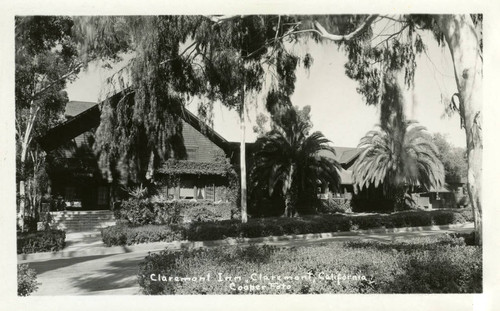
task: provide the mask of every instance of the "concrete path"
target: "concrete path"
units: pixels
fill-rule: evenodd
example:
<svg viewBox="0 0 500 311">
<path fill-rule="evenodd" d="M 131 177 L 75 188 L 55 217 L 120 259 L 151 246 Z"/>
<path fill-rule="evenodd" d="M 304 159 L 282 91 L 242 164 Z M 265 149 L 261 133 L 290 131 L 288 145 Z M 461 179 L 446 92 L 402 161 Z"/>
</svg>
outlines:
<svg viewBox="0 0 500 311">
<path fill-rule="evenodd" d="M 29 263 L 30 267 L 36 269 L 38 276 L 38 280 L 41 284 L 38 290 L 32 295 L 131 295 L 140 294 L 140 289 L 137 283 L 138 264 L 151 252 L 155 252 L 168 248 L 173 250 L 185 248 L 182 243 L 154 243 L 138 245 L 126 252 L 83 256 L 69 258 L 18 260 L 19 263 Z M 447 229 L 432 228 L 415 230 L 400 230 L 396 232 L 374 232 L 375 230 L 364 232 L 351 232 L 342 234 L 307 238 L 301 238 L 297 236 L 287 239 L 269 238 L 259 239 L 233 240 L 225 243 L 207 242 L 195 242 L 190 244 L 190 248 L 205 247 L 214 247 L 222 245 L 240 245 L 263 244 L 287 247 L 312 245 L 316 244 L 360 240 L 390 241 L 415 237 L 440 235 L 446 233 L 464 233 L 473 231 L 472 223 L 459 226 L 452 226 Z M 98 243 L 96 237 L 86 237 L 89 246 L 95 243 L 94 248 Z M 73 243 L 69 243 L 68 247 L 78 248 L 77 240 Z M 80 247 L 86 248 L 85 243 L 81 242 Z"/>
</svg>

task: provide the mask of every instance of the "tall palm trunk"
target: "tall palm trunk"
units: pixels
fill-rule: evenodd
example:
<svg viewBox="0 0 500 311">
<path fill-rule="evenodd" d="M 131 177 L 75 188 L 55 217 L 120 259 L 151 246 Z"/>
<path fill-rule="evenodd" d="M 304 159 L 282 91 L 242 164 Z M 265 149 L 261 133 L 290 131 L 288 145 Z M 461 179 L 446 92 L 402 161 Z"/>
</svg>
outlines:
<svg viewBox="0 0 500 311">
<path fill-rule="evenodd" d="M 296 210 L 296 206 L 298 194 L 298 190 L 296 186 L 292 186 L 289 190 L 285 196 L 285 211 L 284 216 L 287 217 L 293 217 L 295 214 Z"/>
<path fill-rule="evenodd" d="M 473 211 L 474 219 L 476 244 L 482 245 L 482 195 L 481 191 L 482 173 L 482 153 L 483 149 L 482 140 L 482 117 L 480 113 L 482 106 L 482 59 L 478 36 L 475 30 L 474 23 L 469 15 L 438 15 L 437 20 L 440 28 L 443 33 L 452 57 L 456 82 L 457 84 L 460 102 L 460 114 L 463 119 L 465 129 L 467 146 L 468 178 L 468 191 Z"/>
<path fill-rule="evenodd" d="M 397 211 L 405 210 L 406 208 L 406 198 L 407 188 L 403 186 L 399 186 L 401 187 L 396 188 L 394 192 L 394 198 L 395 200 L 394 209 L 395 213 Z"/>
<path fill-rule="evenodd" d="M 296 168 L 294 163 L 290 169 L 290 171 L 286 181 L 285 181 L 289 186 L 285 194 L 285 210 L 284 217 L 292 217 L 295 215 L 297 202 L 298 198 L 298 184 L 296 178 Z"/>
</svg>

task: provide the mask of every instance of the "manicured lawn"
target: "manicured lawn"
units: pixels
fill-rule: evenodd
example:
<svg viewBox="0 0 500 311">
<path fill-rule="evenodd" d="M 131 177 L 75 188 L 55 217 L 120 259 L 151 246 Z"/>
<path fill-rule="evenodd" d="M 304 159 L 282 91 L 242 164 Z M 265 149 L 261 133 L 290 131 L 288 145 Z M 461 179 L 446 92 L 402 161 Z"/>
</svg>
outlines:
<svg viewBox="0 0 500 311">
<path fill-rule="evenodd" d="M 186 251 L 164 251 L 160 253 L 148 255 L 140 265 L 139 276 L 139 283 L 145 294 L 312 294 L 339 293 L 480 293 L 482 289 L 482 252 L 480 247 L 466 245 L 463 238 L 442 236 L 412 239 L 402 242 L 383 243 L 377 242 L 359 242 L 337 243 L 294 248 L 282 248 L 266 246 L 232 247 L 224 247 Z"/>
</svg>

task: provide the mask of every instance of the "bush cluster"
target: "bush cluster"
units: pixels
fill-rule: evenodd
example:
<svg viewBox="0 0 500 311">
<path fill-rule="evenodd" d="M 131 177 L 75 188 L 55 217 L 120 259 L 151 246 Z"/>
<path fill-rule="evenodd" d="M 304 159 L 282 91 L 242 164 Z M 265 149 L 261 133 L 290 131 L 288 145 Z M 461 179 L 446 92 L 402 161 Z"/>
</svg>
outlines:
<svg viewBox="0 0 500 311">
<path fill-rule="evenodd" d="M 17 254 L 23 254 L 41 252 L 51 252 L 58 251 L 64 248 L 66 235 L 64 231 L 60 230 L 44 230 L 46 231 L 30 232 L 29 233 L 23 232 L 17 232 Z"/>
<path fill-rule="evenodd" d="M 321 200 L 317 208 L 318 212 L 325 214 L 340 213 L 351 213 L 352 211 L 351 199 L 338 198 L 334 198 L 330 197 L 326 200 Z"/>
<path fill-rule="evenodd" d="M 117 225 L 104 228 L 101 231 L 103 242 L 106 246 L 118 246 L 129 245 L 162 241 L 169 242 L 179 240 L 183 240 L 184 238 L 183 230 L 174 225 L 155 225 L 133 226 L 126 224 L 117 224 Z"/>
<path fill-rule="evenodd" d="M 29 268 L 29 264 L 22 264 L 17 266 L 17 279 L 18 287 L 17 291 L 19 296 L 27 296 L 38 289 L 37 275 L 34 269 Z"/>
<path fill-rule="evenodd" d="M 231 219 L 233 205 L 229 203 L 215 203 L 212 201 L 185 201 L 179 200 L 163 202 L 153 202 L 148 199 L 140 199 L 133 198 L 122 202 L 119 208 L 115 209 L 115 219 L 124 220 L 132 225 L 140 225 L 153 224 L 162 225 L 166 224 L 170 225 L 193 221 L 214 221 L 226 219 Z"/>
<path fill-rule="evenodd" d="M 459 213 L 451 211 L 407 211 L 384 215 L 379 214 L 358 216 L 354 215 L 350 216 L 342 215 L 317 215 L 304 217 L 290 218 L 272 218 L 252 219 L 248 223 L 243 224 L 235 220 L 210 223 L 193 223 L 187 226 L 185 234 L 187 240 L 197 241 L 202 240 L 214 240 L 223 239 L 227 237 L 240 237 L 247 238 L 296 234 L 351 231 L 381 228 L 392 228 L 443 225 L 462 223 L 466 222 L 463 216 Z"/>
<path fill-rule="evenodd" d="M 238 220 L 229 220 L 210 222 L 195 222 L 177 225 L 143 226 L 135 226 L 119 225 L 107 228 L 102 231 L 104 243 L 109 246 L 116 245 L 128 245 L 136 243 L 179 240 L 204 241 L 224 239 L 229 237 L 236 238 L 250 238 L 299 234 L 351 231 L 380 228 L 391 228 L 454 224 L 467 222 L 461 214 L 453 211 L 407 211 L 390 214 L 363 215 L 359 216 L 353 215 L 317 215 L 293 218 L 272 218 L 250 219 L 248 223 L 243 224 Z"/>
<path fill-rule="evenodd" d="M 482 265 L 481 248 L 476 246 L 466 246 L 461 239 L 446 237 L 431 237 L 390 243 L 368 242 L 334 243 L 296 248 L 281 248 L 268 246 L 222 247 L 209 249 L 185 250 L 176 252 L 167 250 L 149 255 L 139 265 L 138 279 L 144 294 L 158 295 L 166 294 L 304 294 L 353 293 L 480 293 L 482 289 Z M 155 281 L 159 276 L 180 278 L 164 281 Z M 285 284 L 279 287 L 270 283 Z M 270 280 L 279 276 L 281 280 Z M 238 275 L 242 279 L 233 279 Z M 227 281 L 225 277 L 234 277 Z M 222 273 L 222 281 L 218 276 Z"/>
<path fill-rule="evenodd" d="M 459 213 L 465 218 L 467 222 L 473 222 L 474 220 L 472 210 L 469 206 L 469 208 L 466 208 L 458 210 Z"/>
</svg>

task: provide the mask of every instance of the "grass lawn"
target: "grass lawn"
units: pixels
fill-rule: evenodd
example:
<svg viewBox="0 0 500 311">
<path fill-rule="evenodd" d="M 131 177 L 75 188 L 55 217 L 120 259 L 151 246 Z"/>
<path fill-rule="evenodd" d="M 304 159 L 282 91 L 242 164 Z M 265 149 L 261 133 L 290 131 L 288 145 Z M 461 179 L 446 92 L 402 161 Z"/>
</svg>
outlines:
<svg viewBox="0 0 500 311">
<path fill-rule="evenodd" d="M 415 238 L 405 241 L 387 243 L 375 242 L 357 242 L 337 243 L 291 248 L 282 248 L 266 246 L 232 247 L 224 247 L 175 252 L 169 251 L 149 255 L 140 265 L 139 283 L 145 294 L 314 294 L 337 293 L 478 293 L 482 291 L 482 251 L 480 247 L 466 245 L 463 238 L 442 236 L 438 237 Z"/>
</svg>

